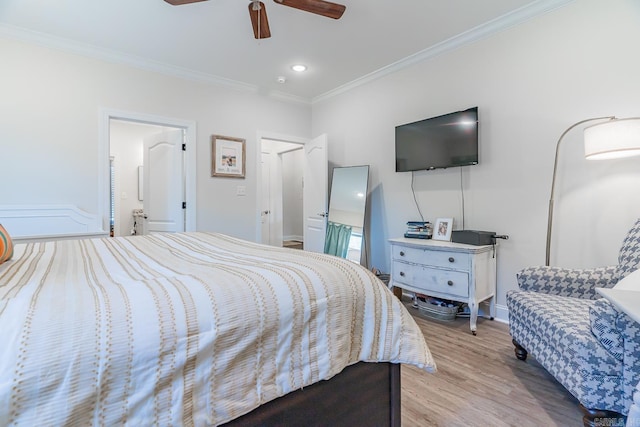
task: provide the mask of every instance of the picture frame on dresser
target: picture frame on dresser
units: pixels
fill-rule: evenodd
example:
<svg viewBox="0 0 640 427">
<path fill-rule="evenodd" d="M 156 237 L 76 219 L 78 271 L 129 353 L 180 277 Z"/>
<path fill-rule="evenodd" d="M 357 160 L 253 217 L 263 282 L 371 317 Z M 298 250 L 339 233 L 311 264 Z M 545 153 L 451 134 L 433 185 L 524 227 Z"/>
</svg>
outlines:
<svg viewBox="0 0 640 427">
<path fill-rule="evenodd" d="M 437 218 L 434 227 L 432 238 L 435 240 L 446 241 L 450 241 L 452 233 L 453 225 L 453 218 Z"/>
</svg>

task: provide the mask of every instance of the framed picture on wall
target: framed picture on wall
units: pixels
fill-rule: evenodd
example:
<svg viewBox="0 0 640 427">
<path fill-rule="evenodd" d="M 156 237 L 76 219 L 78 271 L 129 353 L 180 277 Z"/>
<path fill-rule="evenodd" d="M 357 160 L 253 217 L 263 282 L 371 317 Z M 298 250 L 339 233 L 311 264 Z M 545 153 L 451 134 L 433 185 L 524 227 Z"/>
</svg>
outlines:
<svg viewBox="0 0 640 427">
<path fill-rule="evenodd" d="M 453 223 L 453 218 L 438 218 L 435 223 L 433 233 L 433 239 L 435 240 L 450 241 L 452 233 Z"/>
<path fill-rule="evenodd" d="M 244 139 L 230 137 L 218 135 L 211 135 L 211 142 L 212 147 L 211 152 L 212 168 L 211 177 L 222 177 L 245 178 L 246 162 L 246 148 Z"/>
</svg>

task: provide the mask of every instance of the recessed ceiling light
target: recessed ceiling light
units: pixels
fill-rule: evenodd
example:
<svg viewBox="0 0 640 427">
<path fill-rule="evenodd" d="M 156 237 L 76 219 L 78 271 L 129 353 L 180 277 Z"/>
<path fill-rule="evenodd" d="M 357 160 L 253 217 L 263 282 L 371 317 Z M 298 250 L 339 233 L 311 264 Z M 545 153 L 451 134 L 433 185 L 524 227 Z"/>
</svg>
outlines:
<svg viewBox="0 0 640 427">
<path fill-rule="evenodd" d="M 300 64 L 296 64 L 291 67 L 291 69 L 297 72 L 302 72 L 306 70 L 308 68 L 304 65 Z"/>
<path fill-rule="evenodd" d="M 286 82 L 286 78 L 283 76 L 278 76 L 277 78 L 277 82 L 283 84 Z"/>
</svg>

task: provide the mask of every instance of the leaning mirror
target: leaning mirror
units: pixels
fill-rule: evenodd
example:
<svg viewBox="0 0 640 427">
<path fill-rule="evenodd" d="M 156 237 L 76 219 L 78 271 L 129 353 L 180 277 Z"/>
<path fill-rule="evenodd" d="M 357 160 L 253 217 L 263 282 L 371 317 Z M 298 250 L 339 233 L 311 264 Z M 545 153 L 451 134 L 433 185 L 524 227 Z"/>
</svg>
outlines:
<svg viewBox="0 0 640 427">
<path fill-rule="evenodd" d="M 328 222 L 325 243 L 325 253 L 343 257 L 360 264 L 363 243 L 364 221 L 368 187 L 369 165 L 364 166 L 338 167 L 333 169 L 329 206 Z"/>
</svg>

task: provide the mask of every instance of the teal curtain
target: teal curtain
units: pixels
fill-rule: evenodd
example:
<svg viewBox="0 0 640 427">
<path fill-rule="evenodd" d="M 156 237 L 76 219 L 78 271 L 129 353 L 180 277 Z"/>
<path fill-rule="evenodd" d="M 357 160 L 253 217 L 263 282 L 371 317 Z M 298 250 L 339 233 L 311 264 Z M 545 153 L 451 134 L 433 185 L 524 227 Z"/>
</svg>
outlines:
<svg viewBox="0 0 640 427">
<path fill-rule="evenodd" d="M 351 237 L 352 227 L 348 225 L 328 221 L 324 252 L 324 253 L 346 258 L 348 253 L 350 237 Z"/>
</svg>

